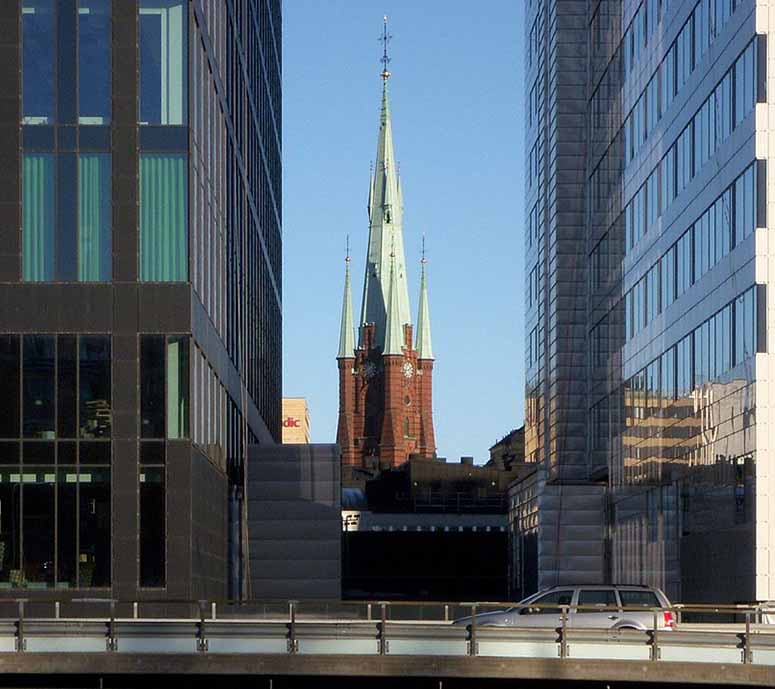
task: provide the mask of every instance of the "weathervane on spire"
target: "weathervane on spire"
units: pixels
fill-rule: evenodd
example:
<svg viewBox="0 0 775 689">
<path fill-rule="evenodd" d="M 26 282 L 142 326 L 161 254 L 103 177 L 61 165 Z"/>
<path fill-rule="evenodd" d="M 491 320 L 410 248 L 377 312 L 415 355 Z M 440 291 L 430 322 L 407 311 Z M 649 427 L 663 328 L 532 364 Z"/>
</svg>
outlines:
<svg viewBox="0 0 775 689">
<path fill-rule="evenodd" d="M 387 29 L 388 19 L 386 15 L 383 18 L 383 36 L 379 39 L 383 44 L 383 56 L 381 61 L 383 65 L 383 70 L 380 76 L 386 81 L 391 75 L 388 66 L 391 60 L 388 54 L 388 44 L 392 39 L 392 35 L 388 33 L 388 27 Z"/>
</svg>

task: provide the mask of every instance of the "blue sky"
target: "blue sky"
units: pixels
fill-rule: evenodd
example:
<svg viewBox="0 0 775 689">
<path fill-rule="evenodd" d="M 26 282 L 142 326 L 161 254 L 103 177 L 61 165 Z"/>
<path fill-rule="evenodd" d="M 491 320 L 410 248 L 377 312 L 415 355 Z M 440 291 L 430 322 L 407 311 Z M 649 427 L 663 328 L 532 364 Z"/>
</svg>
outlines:
<svg viewBox="0 0 775 689">
<path fill-rule="evenodd" d="M 438 453 L 453 460 L 468 454 L 483 462 L 492 443 L 523 422 L 524 372 L 523 339 L 523 92 L 522 75 L 523 35 L 522 0 L 381 0 L 284 0 L 283 109 L 284 395 L 309 398 L 313 443 L 335 441 L 338 399 L 336 356 L 343 285 L 345 240 L 349 233 L 352 254 L 354 310 L 358 318 L 368 231 L 366 211 L 369 165 L 376 153 L 381 88 L 380 71 L 382 15 L 389 16 L 391 43 L 391 100 L 396 156 L 400 163 L 404 195 L 404 229 L 412 311 L 416 320 L 422 233 L 426 235 L 430 308 L 435 362 L 434 412 Z"/>
</svg>

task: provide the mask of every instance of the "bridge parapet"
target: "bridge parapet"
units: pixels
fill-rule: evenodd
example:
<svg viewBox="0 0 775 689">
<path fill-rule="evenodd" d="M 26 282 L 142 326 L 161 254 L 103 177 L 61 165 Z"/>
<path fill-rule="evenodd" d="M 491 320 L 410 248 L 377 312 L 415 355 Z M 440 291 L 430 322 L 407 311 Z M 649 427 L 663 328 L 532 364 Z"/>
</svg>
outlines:
<svg viewBox="0 0 775 689">
<path fill-rule="evenodd" d="M 601 629 L 573 627 L 573 613 L 584 611 L 583 606 L 562 607 L 561 624 L 556 628 L 493 626 L 477 623 L 476 613 L 514 605 L 505 603 L 439 603 L 307 601 L 252 601 L 238 604 L 215 601 L 120 601 L 105 599 L 83 601 L 75 616 L 74 601 L 48 601 L 44 605 L 19 599 L 0 601 L 0 606 L 12 607 L 16 613 L 0 619 L 0 672 L 40 673 L 45 672 L 120 672 L 123 667 L 137 673 L 198 673 L 204 657 L 210 672 L 232 674 L 235 668 L 254 667 L 292 675 L 316 671 L 331 676 L 394 676 L 469 677 L 539 677 L 536 668 L 543 667 L 546 678 L 562 677 L 570 667 L 576 668 L 575 679 L 663 681 L 668 668 L 674 673 L 670 680 L 694 682 L 706 672 L 709 684 L 721 684 L 720 675 L 744 684 L 775 683 L 775 625 L 762 624 L 770 610 L 760 606 L 678 606 L 669 610 L 684 619 L 673 631 L 660 628 L 664 609 L 653 609 L 654 626 L 644 629 Z M 685 622 L 694 615 L 738 620 L 730 622 Z M 596 612 L 607 612 L 599 606 L 589 607 Z M 449 675 L 449 667 L 462 674 Z M 419 672 L 423 660 L 427 669 Z"/>
</svg>

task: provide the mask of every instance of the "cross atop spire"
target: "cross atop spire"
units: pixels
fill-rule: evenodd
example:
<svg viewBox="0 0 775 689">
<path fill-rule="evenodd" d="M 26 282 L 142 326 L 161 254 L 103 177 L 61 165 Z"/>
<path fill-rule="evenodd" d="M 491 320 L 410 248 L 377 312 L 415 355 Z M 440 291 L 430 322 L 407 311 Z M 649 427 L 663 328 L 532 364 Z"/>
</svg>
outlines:
<svg viewBox="0 0 775 689">
<path fill-rule="evenodd" d="M 383 44 L 383 56 L 381 60 L 383 66 L 383 70 L 381 74 L 382 79 L 386 81 L 392 75 L 388 69 L 388 66 L 391 60 L 388 54 L 388 45 L 393 36 L 388 33 L 388 19 L 386 15 L 383 18 L 383 36 L 379 39 Z"/>
</svg>

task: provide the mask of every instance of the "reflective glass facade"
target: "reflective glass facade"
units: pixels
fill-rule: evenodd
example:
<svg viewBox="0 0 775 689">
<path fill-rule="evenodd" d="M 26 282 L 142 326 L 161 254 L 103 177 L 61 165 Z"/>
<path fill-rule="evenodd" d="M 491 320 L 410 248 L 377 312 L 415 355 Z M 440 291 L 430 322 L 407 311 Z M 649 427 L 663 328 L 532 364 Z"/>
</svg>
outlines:
<svg viewBox="0 0 775 689">
<path fill-rule="evenodd" d="M 238 597 L 246 592 L 245 465 L 248 445 L 280 441 L 281 371 L 281 133 L 280 126 L 281 16 L 279 0 L 13 0 L 0 4 L 0 49 L 9 70 L 0 76 L 0 379 L 7 405 L 0 421 L 0 589 L 102 589 L 127 599 L 148 588 L 151 597 Z"/>
<path fill-rule="evenodd" d="M 577 13 L 561 2 L 532 0 L 528 9 L 528 204 L 526 452 L 542 468 L 535 499 L 547 505 L 537 527 L 538 586 L 574 576 L 659 586 L 683 601 L 769 599 L 775 591 L 775 570 L 769 563 L 770 528 L 761 511 L 769 499 L 767 415 L 755 402 L 768 397 L 769 328 L 768 155 L 755 136 L 768 137 L 766 34 L 757 33 L 756 12 L 772 13 L 754 0 L 596 0 Z M 594 488 L 585 509 L 602 517 L 586 535 L 594 562 L 568 556 L 563 566 L 546 554 L 565 549 L 575 538 L 561 514 L 582 508 L 563 496 L 573 481 Z M 554 85 L 573 50 L 586 52 L 585 73 L 560 94 Z M 565 291 L 569 281 L 579 286 L 575 297 Z M 582 118 L 577 100 L 587 100 Z"/>
</svg>

